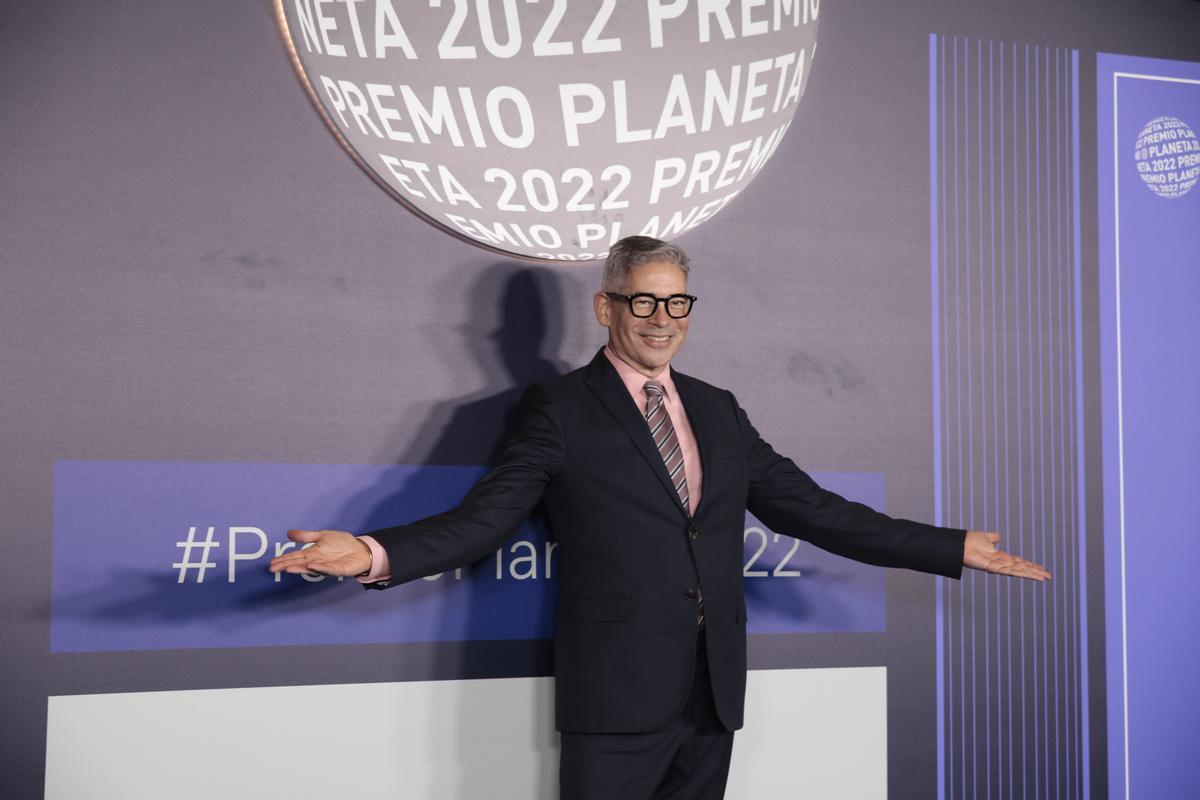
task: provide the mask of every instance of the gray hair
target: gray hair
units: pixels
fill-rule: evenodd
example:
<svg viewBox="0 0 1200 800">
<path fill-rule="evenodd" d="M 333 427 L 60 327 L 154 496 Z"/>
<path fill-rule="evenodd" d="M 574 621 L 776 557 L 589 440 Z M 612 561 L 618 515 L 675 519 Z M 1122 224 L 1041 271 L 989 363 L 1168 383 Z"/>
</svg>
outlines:
<svg viewBox="0 0 1200 800">
<path fill-rule="evenodd" d="M 666 262 L 677 266 L 686 276 L 689 271 L 689 257 L 682 248 L 662 240 L 646 236 L 635 235 L 623 238 L 612 246 L 606 259 L 603 273 L 601 291 L 610 292 L 621 292 L 627 284 L 631 273 L 637 267 L 654 262 Z"/>
</svg>

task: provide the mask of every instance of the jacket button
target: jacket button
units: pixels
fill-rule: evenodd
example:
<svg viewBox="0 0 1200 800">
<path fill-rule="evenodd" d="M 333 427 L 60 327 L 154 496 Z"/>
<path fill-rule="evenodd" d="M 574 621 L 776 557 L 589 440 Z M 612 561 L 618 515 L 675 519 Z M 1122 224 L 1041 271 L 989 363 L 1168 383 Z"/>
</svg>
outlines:
<svg viewBox="0 0 1200 800">
<path fill-rule="evenodd" d="M 693 528 L 688 531 L 689 538 L 692 540 L 696 540 L 700 535 L 699 531 Z"/>
<path fill-rule="evenodd" d="M 689 600 L 696 600 L 698 594 L 695 588 L 689 589 L 684 593 L 684 597 Z"/>
</svg>

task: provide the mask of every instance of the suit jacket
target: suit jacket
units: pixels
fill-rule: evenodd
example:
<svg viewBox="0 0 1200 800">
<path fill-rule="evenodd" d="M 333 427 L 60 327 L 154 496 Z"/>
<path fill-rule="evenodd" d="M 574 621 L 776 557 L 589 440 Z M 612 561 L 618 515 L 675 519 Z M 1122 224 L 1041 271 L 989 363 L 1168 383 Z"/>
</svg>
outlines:
<svg viewBox="0 0 1200 800">
<path fill-rule="evenodd" d="M 745 513 L 748 509 L 774 531 L 804 539 L 837 554 L 876 565 L 911 568 L 957 578 L 962 570 L 963 532 L 891 518 L 821 488 L 790 460 L 777 454 L 757 433 L 731 393 L 675 371 L 672 377 L 698 441 L 704 476 L 700 503 L 691 519 L 676 495 L 640 410 L 602 351 L 587 366 L 525 391 L 513 428 L 496 464 L 453 510 L 406 525 L 372 533 L 388 553 L 394 584 L 461 566 L 495 551 L 542 499 L 557 543 L 560 589 L 556 643 L 556 720 L 560 731 L 588 733 L 646 732 L 660 729 L 680 713 L 688 694 L 695 662 L 697 593 L 703 591 L 707 650 L 716 710 L 731 731 L 742 726 L 746 669 L 746 614 L 742 575 Z"/>
</svg>

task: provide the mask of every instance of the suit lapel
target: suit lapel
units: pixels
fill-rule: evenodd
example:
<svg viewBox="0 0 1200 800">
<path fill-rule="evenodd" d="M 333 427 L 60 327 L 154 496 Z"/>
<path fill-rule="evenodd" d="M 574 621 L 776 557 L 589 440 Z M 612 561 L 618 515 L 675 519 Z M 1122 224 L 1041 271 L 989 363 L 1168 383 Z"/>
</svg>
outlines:
<svg viewBox="0 0 1200 800">
<path fill-rule="evenodd" d="M 717 476 L 714 470 L 716 461 L 711 457 L 713 444 L 714 421 L 708 413 L 701 396 L 696 390 L 691 378 L 672 369 L 673 382 L 681 400 L 690 425 L 697 442 L 703 475 L 700 500 L 696 507 L 696 517 L 709 493 L 704 487 L 715 487 Z"/>
<path fill-rule="evenodd" d="M 585 382 L 620 425 L 658 478 L 663 488 L 673 500 L 677 508 L 687 517 L 689 513 L 684 509 L 671 481 L 661 455 L 654 443 L 644 417 L 615 370 L 601 350 L 589 365 Z"/>
</svg>

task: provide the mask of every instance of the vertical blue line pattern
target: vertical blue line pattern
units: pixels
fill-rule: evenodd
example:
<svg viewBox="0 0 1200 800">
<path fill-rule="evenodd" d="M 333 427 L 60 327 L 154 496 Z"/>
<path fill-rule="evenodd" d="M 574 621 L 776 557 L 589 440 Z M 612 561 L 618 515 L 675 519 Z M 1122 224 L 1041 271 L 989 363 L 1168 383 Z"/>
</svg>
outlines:
<svg viewBox="0 0 1200 800">
<path fill-rule="evenodd" d="M 1000 190 L 1000 204 L 1001 292 L 1001 342 L 1008 342 L 1007 265 L 1007 205 L 1005 192 L 1006 182 L 1005 139 L 1002 135 L 996 137 L 999 141 L 1001 173 Z M 1007 724 L 1007 773 L 1001 773 L 1001 797 L 1004 785 L 1010 787 L 1014 785 L 1013 754 L 1013 710 L 1009 702 L 1002 710 L 1006 712 Z M 1000 530 L 1010 530 L 1011 500 L 1009 477 L 1010 466 L 1008 448 L 996 448 L 1004 450 L 1003 482 L 1004 512 Z M 1011 614 L 1005 613 L 1005 632 L 1006 648 L 1004 665 L 1006 680 L 1007 697 L 1012 697 L 1012 635 Z M 1002 114 L 1004 109 L 1005 49 L 1002 44 L 997 49 L 999 54 L 1000 108 Z M 1006 387 L 1008 382 L 1008 357 L 1007 348 L 997 347 L 1001 354 L 1002 370 L 1000 380 Z M 1003 416 L 1003 436 L 1000 441 L 1009 441 L 1009 403 L 1005 401 Z M 1004 594 L 1007 601 L 1006 607 L 1011 604 L 1011 583 L 1004 582 Z M 1003 132 L 1003 118 L 998 128 Z M 998 600 L 997 615 L 1001 611 Z M 1001 489 L 998 481 L 997 490 Z"/>
<path fill-rule="evenodd" d="M 1083 426 L 1078 52 L 950 35 L 929 34 L 930 280 L 935 522 L 968 529 L 1000 529 L 1007 550 L 1051 566 L 1055 582 L 1035 585 L 971 572 L 960 582 L 938 579 L 936 594 L 938 800 L 1025 797 L 1086 798 L 1090 789 L 1088 756 Z"/>
<path fill-rule="evenodd" d="M 995 417 L 989 410 L 989 390 L 986 367 L 990 357 L 984 344 L 989 341 L 987 326 L 988 285 L 987 274 L 989 229 L 985 222 L 985 200 L 989 187 L 986 168 L 990 139 L 985 123 L 984 42 L 976 38 L 976 169 L 977 191 L 977 278 L 973 301 L 977 303 L 976 340 L 979 344 L 975 370 L 979 391 L 977 422 L 971 428 L 986 431 L 989 418 Z M 982 627 L 979 638 L 982 643 L 982 729 L 982 755 L 985 782 L 976 792 L 976 797 L 991 798 L 991 724 L 993 704 L 991 690 L 990 607 L 989 596 L 993 581 L 986 575 L 978 575 L 981 605 Z M 971 518 L 980 520 L 979 527 L 990 530 L 996 526 L 990 521 L 990 491 L 985 490 L 995 481 L 990 471 L 990 448 L 992 436 L 972 436 L 980 441 L 973 450 L 977 454 L 971 459 L 979 464 L 971 485 L 979 485 L 978 503 L 973 502 Z"/>
<path fill-rule="evenodd" d="M 930 305 L 932 317 L 931 332 L 931 359 L 935 365 L 939 365 L 941 352 L 938 265 L 941 251 L 939 237 L 939 149 L 938 106 L 939 49 L 937 34 L 930 34 L 929 41 L 930 219 L 930 244 L 931 262 Z M 939 656 L 936 660 L 936 708 L 938 800 L 945 799 L 945 787 L 941 778 L 945 773 L 945 716 L 946 710 L 943 660 L 940 656 L 945 646 L 943 620 L 944 584 L 939 580 L 936 585 L 935 606 L 935 645 Z M 941 416 L 941 370 L 934 366 L 931 391 L 933 414 L 932 424 L 934 472 L 934 524 L 942 525 L 942 441 L 940 424 Z"/>
<path fill-rule="evenodd" d="M 1027 44 L 1024 48 L 1024 74 L 1023 87 L 1024 113 L 1022 120 L 1024 131 L 1023 141 L 1025 157 L 1024 183 L 1025 261 L 1025 312 L 1026 328 L 1021 328 L 1020 313 L 1020 281 L 1017 286 L 1018 315 L 1017 319 L 1018 337 L 1018 378 L 1025 378 L 1020 365 L 1030 363 L 1031 357 L 1021 361 L 1020 334 L 1027 333 L 1031 324 L 1029 274 L 1029 267 L 1032 261 L 1030 249 L 1030 211 L 1032 204 L 1029 199 L 1030 155 L 1028 122 L 1029 116 L 1029 50 Z M 1024 512 L 1025 499 L 1032 499 L 1031 492 L 1022 491 L 1018 496 L 1022 499 L 1022 514 L 1019 522 L 1022 551 L 1032 553 L 1025 549 L 1026 518 Z M 1022 726 L 1027 722 L 1026 694 L 1026 659 L 1022 658 Z M 1020 613 L 1020 636 L 1025 640 L 1025 587 L 1019 587 Z M 1022 737 L 1022 790 L 1026 790 L 1028 786 L 1026 737 Z M 1019 456 L 1017 460 L 1019 480 L 1025 489 L 1023 482 L 1027 464 L 1024 458 Z M 1026 427 L 1030 437 L 1030 451 L 1032 451 L 1032 423 L 1023 413 L 1019 417 L 1028 423 Z M 1036 659 L 1037 638 L 1035 632 L 1030 642 L 1031 658 Z M 1037 744 L 1037 717 L 1033 716 L 1033 741 Z M 1030 615 L 1030 631 L 1036 631 L 1036 615 Z M 1032 408 L 1031 394 L 1023 407 L 1027 410 Z M 1018 449 L 1025 443 L 1025 438 L 1018 436 Z M 1019 202 L 1022 196 L 1018 193 L 1013 200 Z M 1032 463 L 1028 472 L 1032 476 Z M 1032 385 L 1030 381 L 1026 380 L 1027 387 Z M 1022 274 L 1018 266 L 1018 275 Z"/>
<path fill-rule="evenodd" d="M 974 160 L 972 131 L 975 120 L 974 88 L 970 38 L 963 37 L 961 76 L 962 93 L 961 114 L 963 120 L 960 170 L 962 174 L 961 213 L 962 234 L 960 244 L 962 256 L 958 276 L 960 290 L 956 298 L 960 308 L 972 306 L 976 249 L 974 223 L 975 215 Z M 962 416 L 958 447 L 962 485 L 974 485 L 974 438 L 971 434 L 974 426 L 974 326 L 972 315 L 957 313 L 953 315 L 960 330 L 958 342 L 962 356 L 957 385 Z M 966 790 L 973 800 L 977 797 L 977 772 L 974 768 L 978 755 L 978 727 L 974 722 L 977 718 L 978 706 L 976 701 L 977 671 L 969 667 L 976 662 L 977 639 L 975 626 L 964 625 L 961 630 L 964 649 L 962 668 L 965 701 L 963 707 L 964 768 L 963 774 Z M 979 576 L 970 572 L 961 583 L 964 622 L 968 613 L 974 614 Z M 962 502 L 961 519 L 974 518 L 974 495 L 968 492 L 957 492 Z"/>
<path fill-rule="evenodd" d="M 1074 328 L 1073 377 L 1075 408 L 1075 458 L 1076 462 L 1075 489 L 1077 498 L 1076 515 L 1078 559 L 1076 569 L 1079 591 L 1074 599 L 1078 609 L 1075 642 L 1077 650 L 1076 663 L 1079 667 L 1080 688 L 1074 699 L 1077 709 L 1077 729 L 1080 733 L 1077 749 L 1077 762 L 1082 765 L 1082 797 L 1090 797 L 1090 771 L 1085 764 L 1090 748 L 1088 696 L 1089 690 L 1087 639 L 1087 607 L 1086 517 L 1083 391 L 1082 364 L 1082 318 L 1080 312 L 1082 297 L 1081 218 L 1079 88 L 1079 51 L 1072 51 L 1071 85 L 1072 129 L 1072 202 L 1073 250 Z"/>
<path fill-rule="evenodd" d="M 988 293 L 990 304 L 989 329 L 990 341 L 996 340 L 996 305 L 997 295 L 996 272 L 996 141 L 991 134 L 995 126 L 995 43 L 988 41 L 988 213 L 988 237 L 990 289 Z M 985 500 L 990 498 L 991 515 L 985 514 L 985 526 L 991 529 L 999 529 L 999 446 L 992 446 L 990 450 L 990 477 L 985 483 Z M 1003 773 L 999 768 L 1002 756 L 1001 730 L 1003 709 L 998 707 L 995 719 L 996 743 L 995 769 L 992 765 L 991 755 L 993 747 L 991 740 L 992 720 L 990 715 L 991 703 L 989 679 L 988 717 L 987 726 L 989 737 L 988 748 L 989 754 L 988 773 L 995 779 L 998 796 L 1003 794 Z M 998 362 L 996 348 L 992 347 L 990 374 L 991 397 L 991 435 L 993 442 L 998 442 L 999 423 Z M 999 657 L 1001 644 L 1000 587 L 999 582 L 991 581 L 996 586 L 995 615 L 995 655 L 986 654 L 989 663 L 994 661 L 997 698 L 1000 698 L 1001 672 Z M 992 783 L 989 781 L 987 797 L 991 798 Z"/>
<path fill-rule="evenodd" d="M 954 296 L 957 300 L 960 294 L 959 159 L 959 124 L 958 37 L 953 39 L 952 78 L 953 160 L 953 192 L 952 199 L 954 210 Z M 954 361 L 956 412 L 951 418 L 956 422 L 955 449 L 955 466 L 958 486 L 962 484 L 962 471 L 961 354 L 961 320 L 955 314 Z M 964 797 L 966 774 L 965 719 L 966 700 L 965 695 L 965 629 L 959 628 L 959 663 L 957 672 L 959 688 L 959 759 L 961 763 L 959 772 Z M 959 621 L 965 619 L 964 607 L 965 593 L 960 585 L 958 589 Z M 958 510 L 957 518 L 963 518 L 963 497 L 960 491 L 956 494 Z"/>
</svg>

